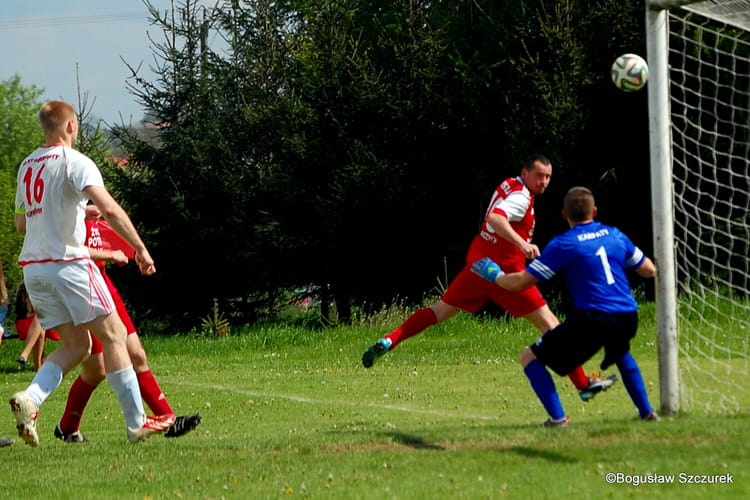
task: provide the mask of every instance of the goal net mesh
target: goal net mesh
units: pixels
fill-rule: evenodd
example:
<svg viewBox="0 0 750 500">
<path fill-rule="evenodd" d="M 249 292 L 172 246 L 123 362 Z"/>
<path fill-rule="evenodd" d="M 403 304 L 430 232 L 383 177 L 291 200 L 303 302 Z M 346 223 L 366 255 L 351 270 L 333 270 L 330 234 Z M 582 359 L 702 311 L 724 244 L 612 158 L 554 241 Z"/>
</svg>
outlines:
<svg viewBox="0 0 750 500">
<path fill-rule="evenodd" d="M 746 410 L 750 396 L 748 349 L 750 334 L 750 149 L 750 1 L 713 1 L 694 4 L 669 10 L 669 49 L 675 232 L 681 407 L 688 411 L 731 412 Z"/>
</svg>

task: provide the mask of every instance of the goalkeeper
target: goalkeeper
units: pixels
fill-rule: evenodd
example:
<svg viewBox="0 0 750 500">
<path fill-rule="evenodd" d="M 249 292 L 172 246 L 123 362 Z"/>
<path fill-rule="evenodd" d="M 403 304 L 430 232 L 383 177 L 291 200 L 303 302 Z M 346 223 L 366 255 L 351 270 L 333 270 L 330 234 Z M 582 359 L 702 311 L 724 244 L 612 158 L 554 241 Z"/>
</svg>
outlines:
<svg viewBox="0 0 750 500">
<path fill-rule="evenodd" d="M 568 426 L 569 418 L 564 411 L 553 380 L 546 367 L 563 376 L 595 355 L 603 347 L 604 357 L 600 367 L 604 370 L 614 364 L 618 367 L 624 384 L 642 420 L 659 420 L 657 415 L 649 402 L 641 372 L 630 351 L 630 342 L 635 336 L 638 324 L 638 306 L 631 292 L 626 270 L 631 269 L 644 278 L 654 278 L 656 269 L 652 261 L 617 228 L 602 224 L 594 220 L 597 210 L 592 192 L 583 186 L 569 189 L 564 201 L 563 215 L 571 228 L 551 240 L 539 257 L 534 260 L 522 271 L 505 274 L 497 264 L 487 257 L 474 261 L 471 271 L 509 291 L 520 291 L 552 278 L 558 274 L 562 275 L 573 299 L 573 309 L 564 321 L 546 333 L 521 353 L 521 363 L 534 391 L 549 415 L 544 426 Z"/>
</svg>

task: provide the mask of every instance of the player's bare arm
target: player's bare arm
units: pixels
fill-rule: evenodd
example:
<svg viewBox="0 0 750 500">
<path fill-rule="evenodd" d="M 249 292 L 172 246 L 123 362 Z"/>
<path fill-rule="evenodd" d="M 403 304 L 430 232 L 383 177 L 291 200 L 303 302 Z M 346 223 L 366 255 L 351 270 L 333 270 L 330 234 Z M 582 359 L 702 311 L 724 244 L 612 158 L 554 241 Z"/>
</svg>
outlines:
<svg viewBox="0 0 750 500">
<path fill-rule="evenodd" d="M 636 269 L 636 273 L 640 276 L 644 278 L 652 278 L 656 276 L 656 266 L 650 258 L 646 257 L 642 262 L 638 268 Z"/>
<path fill-rule="evenodd" d="M 520 291 L 530 287 L 531 286 L 537 284 L 538 280 L 531 274 L 525 271 L 520 271 L 508 274 L 501 274 L 495 279 L 495 283 L 506 290 L 513 291 Z"/>
<path fill-rule="evenodd" d="M 26 218 L 25 214 L 15 214 L 15 226 L 17 230 L 17 232 L 21 234 L 25 234 L 26 232 Z"/>
<path fill-rule="evenodd" d="M 487 222 L 498 235 L 504 239 L 516 245 L 521 251 L 527 259 L 532 259 L 540 256 L 540 251 L 538 247 L 522 238 L 512 227 L 508 219 L 503 215 L 495 213 L 491 213 L 487 218 Z"/>
<path fill-rule="evenodd" d="M 129 261 L 128 257 L 120 250 L 106 250 L 96 249 L 89 247 L 89 253 L 92 260 L 99 261 L 113 262 L 119 265 L 123 265 L 128 263 Z"/>
<path fill-rule="evenodd" d="M 135 259 L 143 275 L 151 275 L 156 272 L 155 265 L 153 260 L 145 245 L 138 234 L 128 215 L 104 187 L 98 186 L 87 186 L 83 191 L 94 203 L 98 208 L 103 218 L 109 223 L 113 230 L 123 238 L 135 251 Z"/>
</svg>

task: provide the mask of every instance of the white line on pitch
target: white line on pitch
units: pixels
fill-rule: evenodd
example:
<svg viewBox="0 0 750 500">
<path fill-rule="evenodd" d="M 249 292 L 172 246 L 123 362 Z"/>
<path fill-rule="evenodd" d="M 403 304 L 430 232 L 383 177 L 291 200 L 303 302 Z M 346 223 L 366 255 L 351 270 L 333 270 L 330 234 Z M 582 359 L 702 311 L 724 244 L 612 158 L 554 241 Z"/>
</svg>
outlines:
<svg viewBox="0 0 750 500">
<path fill-rule="evenodd" d="M 279 399 L 308 404 L 337 405 L 342 405 L 354 407 L 363 407 L 374 408 L 411 413 L 424 414 L 445 417 L 451 417 L 470 420 L 479 420 L 492 421 L 499 420 L 499 416 L 456 414 L 434 410 L 414 408 L 404 406 L 358 401 L 330 400 L 313 399 L 308 397 L 287 394 L 269 393 L 247 390 L 219 385 L 211 385 L 192 383 L 186 383 L 183 381 L 173 381 L 169 383 L 176 383 L 179 385 L 230 392 L 234 392 L 253 397 L 262 398 Z"/>
</svg>

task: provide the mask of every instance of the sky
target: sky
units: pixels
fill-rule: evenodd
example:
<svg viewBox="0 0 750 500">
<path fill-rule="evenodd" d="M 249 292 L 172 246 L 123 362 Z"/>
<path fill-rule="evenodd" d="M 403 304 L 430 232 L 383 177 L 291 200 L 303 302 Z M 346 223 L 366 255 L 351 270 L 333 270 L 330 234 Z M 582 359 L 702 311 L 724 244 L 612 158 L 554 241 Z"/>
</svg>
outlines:
<svg viewBox="0 0 750 500">
<path fill-rule="evenodd" d="M 66 100 L 78 108 L 78 86 L 76 80 L 76 65 L 81 94 L 88 93 L 88 104 L 93 116 L 102 119 L 108 125 L 136 123 L 143 118 L 144 111 L 125 85 L 130 73 L 123 59 L 134 67 L 141 65 L 140 75 L 153 81 L 154 56 L 149 35 L 157 42 L 164 40 L 161 30 L 149 24 L 147 10 L 140 0 L 119 1 L 91 0 L 3 0 L 0 12 L 0 81 L 5 81 L 17 74 L 24 86 L 36 86 L 45 90 L 39 101 L 58 99 Z M 171 0 L 151 0 L 151 4 L 163 11 L 170 9 Z M 202 2 L 210 6 L 217 2 Z M 183 0 L 175 0 L 177 6 Z"/>
</svg>

